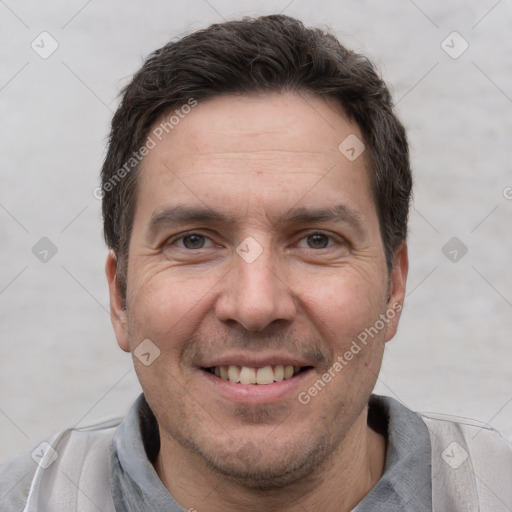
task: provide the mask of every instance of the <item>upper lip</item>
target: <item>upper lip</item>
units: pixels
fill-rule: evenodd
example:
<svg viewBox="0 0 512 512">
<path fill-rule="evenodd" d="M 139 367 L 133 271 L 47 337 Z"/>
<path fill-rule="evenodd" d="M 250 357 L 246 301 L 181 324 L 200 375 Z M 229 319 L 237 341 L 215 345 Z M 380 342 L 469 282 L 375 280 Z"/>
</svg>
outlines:
<svg viewBox="0 0 512 512">
<path fill-rule="evenodd" d="M 256 368 L 261 368 L 267 366 L 273 366 L 280 365 L 287 366 L 289 365 L 297 367 L 314 366 L 311 363 L 299 358 L 285 354 L 257 354 L 259 355 L 244 353 L 234 353 L 232 354 L 226 354 L 221 356 L 206 360 L 200 364 L 200 367 L 205 368 L 234 365 Z"/>
</svg>

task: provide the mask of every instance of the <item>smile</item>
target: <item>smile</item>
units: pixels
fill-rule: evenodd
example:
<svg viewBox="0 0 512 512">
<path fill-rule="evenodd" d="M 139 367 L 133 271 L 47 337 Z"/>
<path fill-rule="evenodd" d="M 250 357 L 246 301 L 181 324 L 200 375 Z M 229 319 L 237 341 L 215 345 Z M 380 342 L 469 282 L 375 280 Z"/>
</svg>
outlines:
<svg viewBox="0 0 512 512">
<path fill-rule="evenodd" d="M 247 385 L 266 385 L 285 380 L 290 379 L 299 373 L 310 368 L 290 365 L 270 365 L 258 368 L 245 366 L 231 365 L 222 365 L 203 369 L 219 378 L 232 383 L 237 383 Z"/>
</svg>

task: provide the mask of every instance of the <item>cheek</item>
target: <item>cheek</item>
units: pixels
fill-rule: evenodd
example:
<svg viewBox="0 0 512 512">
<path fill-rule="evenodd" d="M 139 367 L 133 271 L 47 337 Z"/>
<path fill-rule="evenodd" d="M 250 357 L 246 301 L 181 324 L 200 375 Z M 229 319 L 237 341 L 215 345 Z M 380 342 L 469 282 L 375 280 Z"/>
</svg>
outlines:
<svg viewBox="0 0 512 512">
<path fill-rule="evenodd" d="M 315 326 L 336 353 L 344 352 L 357 337 L 376 322 L 385 307 L 386 287 L 382 279 L 369 273 L 365 275 L 352 269 L 346 268 L 340 268 L 325 278 L 319 279 L 313 275 L 308 278 L 302 278 L 298 295 L 309 319 L 314 322 Z"/>
<path fill-rule="evenodd" d="M 171 408 L 175 415 L 181 414 L 179 406 L 186 401 L 187 392 L 183 382 L 187 377 L 180 369 L 180 358 L 183 348 L 194 334 L 200 322 L 200 316 L 204 314 L 205 294 L 194 281 L 188 280 L 184 282 L 165 271 L 151 271 L 139 281 L 133 280 L 129 289 L 129 308 L 128 313 L 129 341 L 136 373 L 150 405 L 158 416 L 165 417 L 166 408 Z M 153 350 L 157 355 L 150 365 L 146 365 L 138 356 L 142 351 L 137 349 L 143 340 L 150 340 L 153 348 L 149 350 L 153 357 Z"/>
<path fill-rule="evenodd" d="M 169 267 L 161 270 L 156 269 L 144 274 L 144 278 L 139 280 L 134 279 L 132 286 L 128 288 L 129 298 L 130 338 L 132 343 L 136 345 L 140 340 L 148 338 L 157 345 L 162 352 L 175 352 L 193 333 L 209 305 L 210 299 L 207 292 L 213 287 L 209 280 L 204 277 L 196 277 L 178 278 Z"/>
</svg>

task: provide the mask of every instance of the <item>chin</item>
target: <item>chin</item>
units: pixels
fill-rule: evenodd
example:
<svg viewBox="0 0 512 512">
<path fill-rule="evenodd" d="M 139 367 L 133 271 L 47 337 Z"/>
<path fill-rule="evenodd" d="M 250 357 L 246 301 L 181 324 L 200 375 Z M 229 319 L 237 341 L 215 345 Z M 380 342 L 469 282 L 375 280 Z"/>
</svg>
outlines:
<svg viewBox="0 0 512 512">
<path fill-rule="evenodd" d="M 215 454 L 198 451 L 203 459 L 214 472 L 245 488 L 257 491 L 268 491 L 274 489 L 280 489 L 307 480 L 328 457 L 329 451 L 328 447 L 322 444 L 313 448 L 303 443 L 292 445 L 288 444 L 276 449 L 264 441 L 261 449 L 255 442 L 248 441 L 236 452 L 232 447 L 228 453 L 224 450 L 219 450 Z"/>
</svg>

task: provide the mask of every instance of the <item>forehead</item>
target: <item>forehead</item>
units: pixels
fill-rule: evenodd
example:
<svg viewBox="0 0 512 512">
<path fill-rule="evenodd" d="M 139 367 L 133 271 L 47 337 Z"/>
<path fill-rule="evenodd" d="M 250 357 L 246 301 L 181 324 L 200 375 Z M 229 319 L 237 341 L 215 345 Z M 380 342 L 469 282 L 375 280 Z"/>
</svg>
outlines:
<svg viewBox="0 0 512 512">
<path fill-rule="evenodd" d="M 161 125 L 170 118 L 168 114 L 156 122 L 150 135 L 160 126 L 167 128 L 142 163 L 138 194 L 137 210 L 161 209 L 178 197 L 185 201 L 205 205 L 215 201 L 217 206 L 229 208 L 237 197 L 248 208 L 251 203 L 262 203 L 266 212 L 282 215 L 282 208 L 300 202 L 306 207 L 308 202 L 329 201 L 352 203 L 358 201 L 367 208 L 372 206 L 366 155 L 364 151 L 357 159 L 350 160 L 338 147 L 345 140 L 364 140 L 358 126 L 347 118 L 340 107 L 333 100 L 296 93 L 275 93 L 246 96 L 242 95 L 218 96 L 201 103 L 179 116 L 174 116 L 172 124 Z"/>
<path fill-rule="evenodd" d="M 294 152 L 316 154 L 317 158 L 332 162 L 340 157 L 339 143 L 350 135 L 355 135 L 361 140 L 363 138 L 357 125 L 349 120 L 339 104 L 331 98 L 314 96 L 304 93 L 282 93 L 216 96 L 198 104 L 180 116 L 167 113 L 158 120 L 152 128 L 152 132 L 163 128 L 162 141 L 156 141 L 161 150 L 168 143 L 174 142 L 173 155 L 182 158 L 194 158 L 205 156 L 209 158 L 229 156 L 236 158 L 238 153 L 246 158 L 248 153 L 259 152 L 266 152 L 269 158 L 272 151 L 285 151 L 289 149 Z M 157 150 L 146 157 L 146 161 L 150 164 L 161 152 Z M 172 124 L 165 123 L 172 118 Z"/>
</svg>

